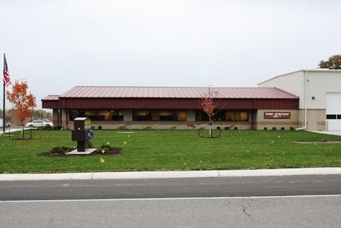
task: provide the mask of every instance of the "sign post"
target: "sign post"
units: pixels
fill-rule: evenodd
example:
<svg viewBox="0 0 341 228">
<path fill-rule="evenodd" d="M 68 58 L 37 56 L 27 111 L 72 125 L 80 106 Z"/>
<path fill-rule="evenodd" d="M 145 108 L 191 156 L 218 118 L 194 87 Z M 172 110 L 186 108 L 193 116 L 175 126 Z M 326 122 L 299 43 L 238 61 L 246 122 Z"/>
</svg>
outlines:
<svg viewBox="0 0 341 228">
<path fill-rule="evenodd" d="M 91 127 L 91 120 L 85 117 L 78 117 L 74 119 L 74 129 L 72 132 L 72 141 L 77 141 L 77 151 L 80 152 L 85 152 L 89 147 L 89 140 L 93 138 L 93 131 Z"/>
</svg>

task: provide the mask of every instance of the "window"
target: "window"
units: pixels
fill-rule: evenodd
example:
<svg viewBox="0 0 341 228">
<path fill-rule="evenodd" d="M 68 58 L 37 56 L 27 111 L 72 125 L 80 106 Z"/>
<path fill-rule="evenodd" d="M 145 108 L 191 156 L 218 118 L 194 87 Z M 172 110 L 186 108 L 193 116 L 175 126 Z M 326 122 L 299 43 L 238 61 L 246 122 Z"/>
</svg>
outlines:
<svg viewBox="0 0 341 228">
<path fill-rule="evenodd" d="M 215 114 L 212 119 L 214 120 L 212 121 L 248 121 L 248 112 L 246 111 L 233 111 L 219 110 L 221 111 L 215 110 Z M 208 115 L 203 111 L 201 110 L 197 110 L 196 113 L 195 120 L 198 121 L 209 121 Z"/>
<path fill-rule="evenodd" d="M 208 115 L 203 111 L 201 110 L 197 110 L 196 113 L 195 117 L 195 121 L 209 121 Z"/>
<path fill-rule="evenodd" d="M 336 119 L 336 116 L 338 115 L 334 114 L 327 114 L 326 117 L 326 119 Z"/>
<path fill-rule="evenodd" d="M 133 120 L 136 121 L 186 121 L 186 111 L 184 110 L 136 110 L 134 111 L 133 112 Z"/>
<path fill-rule="evenodd" d="M 123 110 L 110 110 L 108 116 L 109 114 L 109 119 L 115 121 L 123 121 Z"/>
<path fill-rule="evenodd" d="M 137 110 L 133 112 L 133 120 L 138 121 L 151 121 L 152 119 L 151 111 L 145 110 Z"/>
<path fill-rule="evenodd" d="M 87 117 L 92 120 L 95 121 L 123 121 L 123 110 L 70 110 L 69 118 L 70 120 L 74 120 L 77 117 Z"/>
<path fill-rule="evenodd" d="M 226 111 L 226 120 L 229 121 L 248 121 L 248 112 L 246 111 Z"/>
</svg>

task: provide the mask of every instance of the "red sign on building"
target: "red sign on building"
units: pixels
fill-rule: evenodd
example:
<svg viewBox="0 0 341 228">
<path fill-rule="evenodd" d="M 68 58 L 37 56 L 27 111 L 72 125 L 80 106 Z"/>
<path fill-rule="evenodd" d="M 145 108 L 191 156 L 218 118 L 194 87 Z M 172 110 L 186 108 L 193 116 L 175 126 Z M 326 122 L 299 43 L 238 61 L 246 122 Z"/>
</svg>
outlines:
<svg viewBox="0 0 341 228">
<path fill-rule="evenodd" d="M 265 112 L 264 115 L 264 119 L 290 119 L 290 112 Z"/>
</svg>

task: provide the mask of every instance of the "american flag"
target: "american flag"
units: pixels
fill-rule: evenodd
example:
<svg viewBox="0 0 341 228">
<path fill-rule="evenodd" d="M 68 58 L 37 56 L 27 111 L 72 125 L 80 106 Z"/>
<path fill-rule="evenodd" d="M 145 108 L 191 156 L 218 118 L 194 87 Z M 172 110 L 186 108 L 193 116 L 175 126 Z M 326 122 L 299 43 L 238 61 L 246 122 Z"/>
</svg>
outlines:
<svg viewBox="0 0 341 228">
<path fill-rule="evenodd" d="M 3 82 L 5 86 L 9 86 L 11 84 L 10 79 L 10 75 L 8 69 L 8 67 L 5 55 L 4 56 L 4 62 L 3 75 L 4 79 L 3 77 Z"/>
</svg>

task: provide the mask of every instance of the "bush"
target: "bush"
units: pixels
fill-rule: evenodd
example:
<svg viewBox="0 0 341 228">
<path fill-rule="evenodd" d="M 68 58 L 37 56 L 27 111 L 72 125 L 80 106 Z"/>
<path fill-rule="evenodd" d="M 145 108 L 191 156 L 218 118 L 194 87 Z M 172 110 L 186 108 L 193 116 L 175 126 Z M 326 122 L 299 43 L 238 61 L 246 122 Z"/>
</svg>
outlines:
<svg viewBox="0 0 341 228">
<path fill-rule="evenodd" d="M 227 126 L 223 129 L 228 130 L 229 130 L 229 126 L 228 128 Z"/>
<path fill-rule="evenodd" d="M 104 144 L 100 146 L 97 150 L 100 152 L 105 153 L 113 149 L 113 147 L 111 147 L 109 143 L 105 144 Z"/>
<path fill-rule="evenodd" d="M 50 152 L 53 154 L 65 155 L 67 150 L 67 148 L 63 146 L 64 147 L 56 147 L 52 148 Z"/>
<path fill-rule="evenodd" d="M 221 127 L 219 126 L 218 125 L 217 130 L 221 130 Z"/>
<path fill-rule="evenodd" d="M 102 126 L 100 124 L 98 127 L 98 130 L 102 130 Z"/>
<path fill-rule="evenodd" d="M 273 127 L 272 130 L 277 130 L 277 128 L 275 127 Z"/>
<path fill-rule="evenodd" d="M 238 127 L 234 127 L 234 130 L 238 130 Z"/>
<path fill-rule="evenodd" d="M 285 130 L 285 127 L 281 127 L 281 130 Z"/>
<path fill-rule="evenodd" d="M 267 127 L 264 127 L 264 130 L 267 130 Z"/>
<path fill-rule="evenodd" d="M 294 130 L 294 127 L 290 127 L 290 130 Z"/>
</svg>

